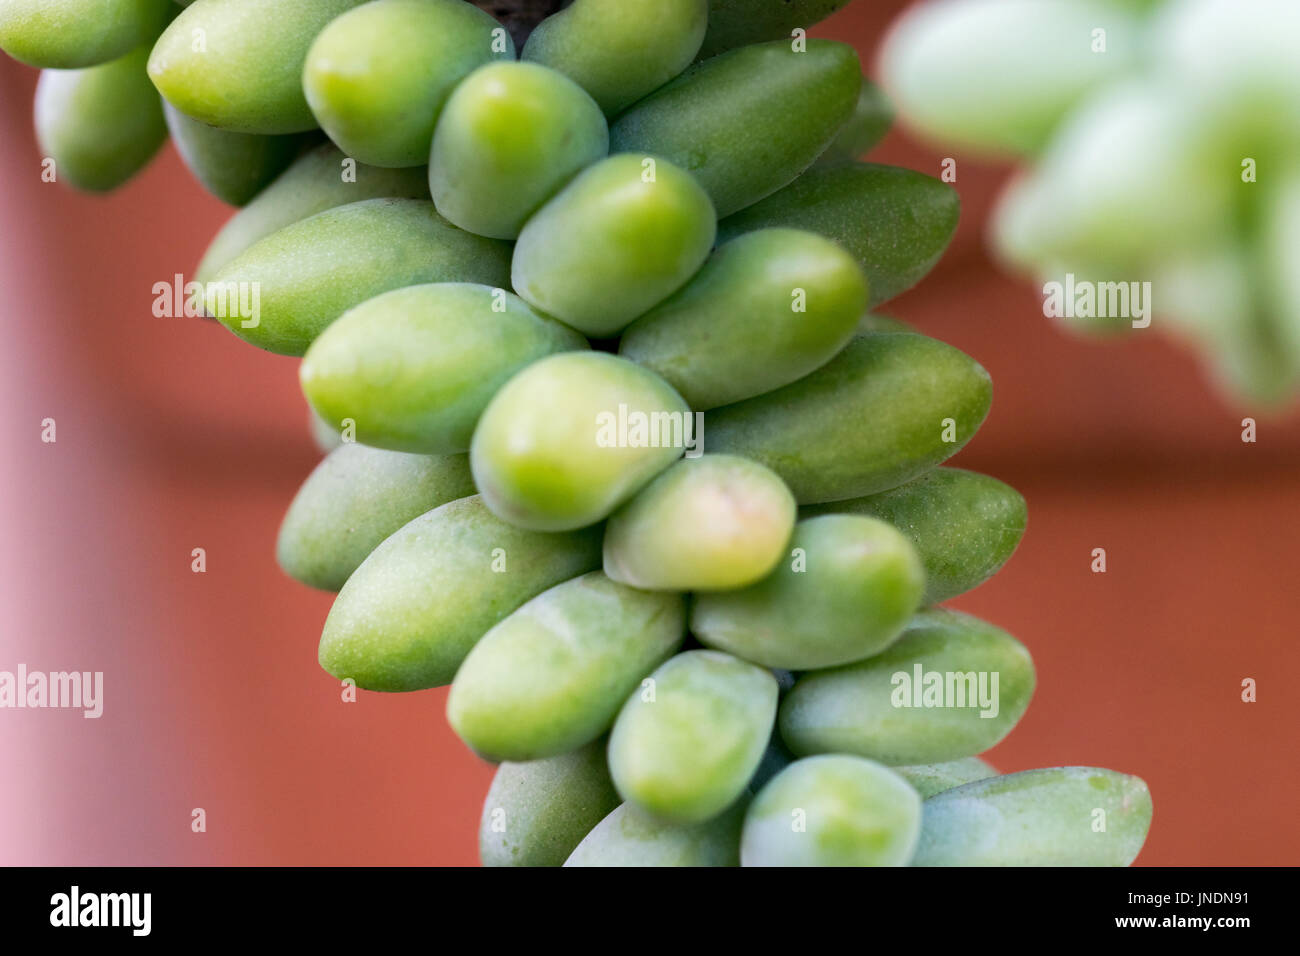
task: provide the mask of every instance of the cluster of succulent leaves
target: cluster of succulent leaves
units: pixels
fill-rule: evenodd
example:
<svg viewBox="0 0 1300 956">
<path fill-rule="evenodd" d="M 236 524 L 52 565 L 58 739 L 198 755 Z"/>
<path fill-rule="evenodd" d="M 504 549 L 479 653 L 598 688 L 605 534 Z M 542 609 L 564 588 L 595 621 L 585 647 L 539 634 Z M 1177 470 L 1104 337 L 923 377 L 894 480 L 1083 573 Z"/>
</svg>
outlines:
<svg viewBox="0 0 1300 956">
<path fill-rule="evenodd" d="M 1007 263 L 1041 281 L 1060 283 L 1073 274 L 1075 288 L 1148 281 L 1155 326 L 1192 343 L 1227 392 L 1243 402 L 1282 402 L 1300 390 L 1300 231 L 1296 214 L 1300 194 L 1300 6 L 1289 0 L 954 0 L 923 4 L 908 12 L 885 45 L 882 78 L 902 116 L 919 131 L 955 148 L 1028 161 L 1000 199 L 991 240 Z M 1101 333 L 1132 331 L 1130 314 L 1106 315 L 1095 305 L 1083 317 L 1065 316 L 1074 327 Z"/>
<path fill-rule="evenodd" d="M 857 160 L 886 133 L 891 112 L 848 46 L 804 34 L 845 0 L 578 0 L 541 21 L 521 49 L 494 18 L 462 0 L 197 0 L 180 13 L 162 0 L 60 0 L 0 5 L 0 47 L 43 69 L 36 102 L 38 135 L 57 178 L 94 191 L 115 188 L 144 166 L 169 132 L 187 166 L 211 193 L 239 207 L 199 263 L 194 303 L 254 346 L 294 357 L 326 456 L 299 491 L 281 527 L 277 558 L 290 576 L 337 595 L 321 636 L 319 662 L 333 676 L 370 691 L 409 692 L 449 685 L 448 720 L 472 750 L 500 765 L 480 822 L 482 861 L 509 865 L 840 865 L 1129 864 L 1142 846 L 1152 807 L 1143 782 L 1109 770 L 1063 767 L 1001 776 L 977 756 L 1001 740 L 1026 711 L 1035 683 L 1029 652 L 1002 629 L 938 605 L 984 582 L 1010 558 L 1025 528 L 1024 499 L 997 479 L 940 465 L 971 439 L 990 409 L 990 378 L 970 356 L 870 311 L 916 284 L 939 259 L 958 222 L 958 197 L 948 184 L 912 171 Z M 651 441 L 634 418 L 677 426 L 673 441 Z"/>
</svg>

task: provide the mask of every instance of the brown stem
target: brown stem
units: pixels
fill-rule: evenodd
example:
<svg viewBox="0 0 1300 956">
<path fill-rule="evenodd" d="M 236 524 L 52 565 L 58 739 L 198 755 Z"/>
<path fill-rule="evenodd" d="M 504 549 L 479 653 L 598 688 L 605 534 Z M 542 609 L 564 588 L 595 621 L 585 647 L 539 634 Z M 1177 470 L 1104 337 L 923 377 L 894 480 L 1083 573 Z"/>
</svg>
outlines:
<svg viewBox="0 0 1300 956">
<path fill-rule="evenodd" d="M 509 29 L 517 49 L 521 49 L 530 33 L 542 20 L 561 9 L 565 4 L 564 0 L 473 0 L 474 4 L 492 15 Z"/>
</svg>

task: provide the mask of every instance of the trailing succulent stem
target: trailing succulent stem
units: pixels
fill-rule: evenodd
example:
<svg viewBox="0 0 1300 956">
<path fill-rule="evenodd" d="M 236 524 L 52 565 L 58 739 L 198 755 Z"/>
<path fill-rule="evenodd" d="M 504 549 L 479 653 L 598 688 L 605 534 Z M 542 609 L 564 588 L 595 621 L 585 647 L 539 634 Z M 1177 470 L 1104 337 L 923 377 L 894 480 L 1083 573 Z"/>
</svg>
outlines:
<svg viewBox="0 0 1300 956">
<path fill-rule="evenodd" d="M 565 4 L 564 0 L 473 0 L 474 5 L 494 16 L 507 27 L 517 48 L 521 49 L 534 28 L 545 18 L 560 10 Z"/>
</svg>

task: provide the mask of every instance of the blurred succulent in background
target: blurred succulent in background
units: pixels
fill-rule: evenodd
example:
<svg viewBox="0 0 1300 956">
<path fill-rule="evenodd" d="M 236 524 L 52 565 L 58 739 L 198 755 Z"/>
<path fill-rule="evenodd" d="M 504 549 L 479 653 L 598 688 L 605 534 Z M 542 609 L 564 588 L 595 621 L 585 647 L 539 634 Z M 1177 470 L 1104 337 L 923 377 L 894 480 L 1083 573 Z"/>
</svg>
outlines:
<svg viewBox="0 0 1300 956">
<path fill-rule="evenodd" d="M 1152 326 L 1192 342 L 1224 390 L 1241 402 L 1283 403 L 1300 391 L 1300 4 L 1290 0 L 937 0 L 914 7 L 894 26 L 883 47 L 880 76 L 903 121 L 930 139 L 983 156 L 1020 158 L 1028 165 L 1006 188 L 990 226 L 990 244 L 1010 267 L 1046 283 L 1096 296 L 1096 301 L 1060 318 L 1083 332 L 1117 332 L 1146 327 L 1125 309 L 1104 309 L 1106 295 L 1146 290 L 1156 318 Z"/>
</svg>

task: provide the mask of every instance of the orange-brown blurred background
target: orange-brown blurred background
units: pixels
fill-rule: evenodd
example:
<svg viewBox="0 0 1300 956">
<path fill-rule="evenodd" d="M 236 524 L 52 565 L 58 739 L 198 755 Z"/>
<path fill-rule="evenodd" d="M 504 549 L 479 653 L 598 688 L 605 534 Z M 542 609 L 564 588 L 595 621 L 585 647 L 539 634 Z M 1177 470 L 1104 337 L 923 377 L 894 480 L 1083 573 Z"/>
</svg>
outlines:
<svg viewBox="0 0 1300 956">
<path fill-rule="evenodd" d="M 137 180 L 111 198 L 90 198 L 42 181 L 29 117 L 35 71 L 0 62 L 0 307 L 6 336 L 0 354 L 0 669 L 104 671 L 104 717 L 91 721 L 72 711 L 0 710 L 0 864 L 473 864 L 480 804 L 493 771 L 459 745 L 444 721 L 445 690 L 340 701 L 339 686 L 316 665 L 316 640 L 331 599 L 283 577 L 273 558 L 280 514 L 315 461 L 293 360 L 257 351 L 204 320 L 152 317 L 153 284 L 189 271 L 228 211 L 191 181 L 170 146 Z M 1017 486 L 1030 501 L 1030 529 L 1016 557 L 992 582 L 952 603 L 1011 630 L 1034 652 L 1040 684 L 1026 718 L 990 758 L 1003 771 L 1067 764 L 1101 765 L 1142 775 L 1154 792 L 1155 820 L 1139 864 L 1295 864 L 1300 858 L 1294 679 L 1297 669 L 1300 418 L 1227 406 L 1214 397 L 1193 359 L 1150 328 L 1118 344 L 1075 339 L 1044 320 L 1034 289 L 999 275 L 980 247 L 983 218 L 1006 171 L 956 155 L 964 221 L 949 254 L 926 282 L 885 310 L 971 353 L 992 372 L 997 397 L 988 423 L 955 463 L 991 473 Z M 869 67 L 882 29 L 905 2 L 855 4 L 814 32 L 854 42 Z M 871 158 L 937 173 L 942 155 L 895 130 Z M 1259 418 L 1258 443 L 1241 442 L 1241 418 Z M 1092 549 L 1106 548 L 1108 573 L 1091 573 Z M 1241 703 L 1241 681 L 1258 681 L 1258 703 Z M 40 441 L 41 419 L 57 420 L 57 443 Z M 207 573 L 191 572 L 191 549 L 206 548 Z M 207 832 L 191 832 L 191 810 L 206 810 Z"/>
</svg>

